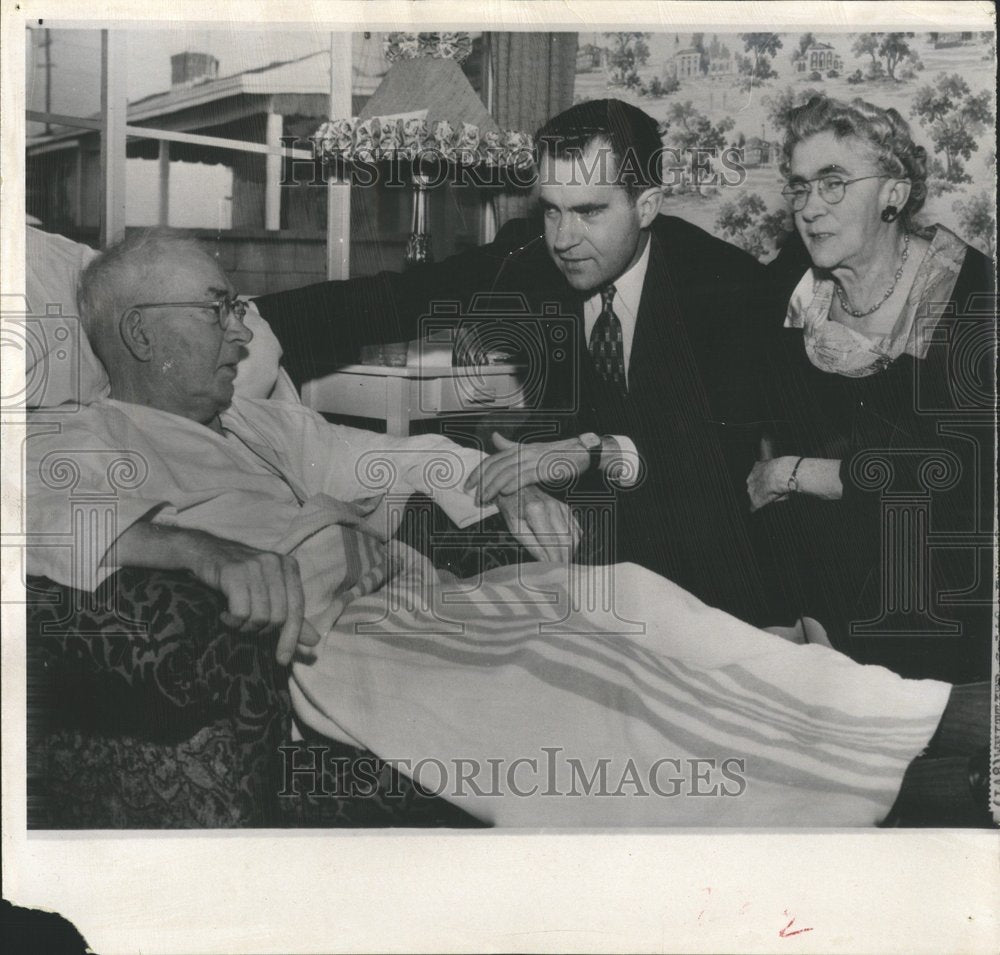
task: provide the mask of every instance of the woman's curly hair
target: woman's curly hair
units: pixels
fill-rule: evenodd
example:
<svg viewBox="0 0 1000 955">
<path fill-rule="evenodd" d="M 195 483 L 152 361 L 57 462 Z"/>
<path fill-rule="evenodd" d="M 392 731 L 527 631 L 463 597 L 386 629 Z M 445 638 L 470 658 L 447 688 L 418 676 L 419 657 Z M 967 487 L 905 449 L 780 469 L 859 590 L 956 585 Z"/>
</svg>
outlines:
<svg viewBox="0 0 1000 955">
<path fill-rule="evenodd" d="M 838 139 L 853 136 L 869 144 L 879 165 L 888 176 L 909 180 L 911 184 L 910 194 L 900 216 L 905 228 L 912 230 L 916 228 L 914 220 L 927 197 L 927 154 L 925 148 L 914 143 L 909 125 L 896 109 L 884 109 L 858 98 L 849 103 L 824 96 L 814 96 L 806 103 L 790 111 L 780 166 L 781 174 L 788 175 L 793 147 L 812 136 L 825 131 L 832 131 Z"/>
</svg>

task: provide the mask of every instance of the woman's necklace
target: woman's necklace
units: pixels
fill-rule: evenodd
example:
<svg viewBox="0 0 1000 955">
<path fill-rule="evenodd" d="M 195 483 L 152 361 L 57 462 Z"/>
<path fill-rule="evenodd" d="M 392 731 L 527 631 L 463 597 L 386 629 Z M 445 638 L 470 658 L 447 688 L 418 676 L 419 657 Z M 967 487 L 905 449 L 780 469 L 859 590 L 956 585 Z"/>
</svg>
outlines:
<svg viewBox="0 0 1000 955">
<path fill-rule="evenodd" d="M 879 301 L 875 305 L 864 311 L 855 311 L 849 305 L 839 283 L 834 283 L 840 305 L 845 312 L 855 318 L 864 318 L 874 313 L 891 297 L 903 273 L 908 257 L 910 238 L 909 232 L 904 232 L 904 247 L 900 265 L 890 286 Z"/>
</svg>

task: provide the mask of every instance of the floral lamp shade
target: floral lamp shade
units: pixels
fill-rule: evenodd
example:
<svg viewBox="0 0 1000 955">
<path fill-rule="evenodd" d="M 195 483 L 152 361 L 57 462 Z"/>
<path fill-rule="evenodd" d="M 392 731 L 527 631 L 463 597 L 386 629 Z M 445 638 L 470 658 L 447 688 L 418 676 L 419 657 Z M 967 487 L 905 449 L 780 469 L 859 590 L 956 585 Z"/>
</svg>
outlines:
<svg viewBox="0 0 1000 955">
<path fill-rule="evenodd" d="M 394 63 L 358 117 L 332 119 L 321 126 L 313 136 L 319 156 L 331 164 L 402 162 L 410 169 L 415 191 L 412 230 L 406 253 L 407 266 L 432 260 L 426 213 L 426 194 L 430 182 L 443 182 L 439 173 L 443 164 L 476 169 L 487 174 L 471 181 L 501 185 L 507 172 L 530 169 L 533 161 L 532 138 L 526 133 L 500 129 L 458 65 L 472 47 L 467 34 L 389 34 L 383 52 Z"/>
</svg>

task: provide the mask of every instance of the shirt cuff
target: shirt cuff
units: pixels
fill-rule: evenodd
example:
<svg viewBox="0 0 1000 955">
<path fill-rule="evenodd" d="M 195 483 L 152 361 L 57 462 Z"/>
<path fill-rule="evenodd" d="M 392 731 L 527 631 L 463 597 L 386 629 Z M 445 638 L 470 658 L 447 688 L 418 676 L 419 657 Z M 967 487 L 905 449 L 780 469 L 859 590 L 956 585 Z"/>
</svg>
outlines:
<svg viewBox="0 0 1000 955">
<path fill-rule="evenodd" d="M 608 464 L 602 462 L 602 469 L 609 481 L 623 488 L 632 487 L 637 483 L 640 475 L 640 460 L 638 451 L 632 439 L 623 435 L 607 435 L 617 446 Z"/>
</svg>

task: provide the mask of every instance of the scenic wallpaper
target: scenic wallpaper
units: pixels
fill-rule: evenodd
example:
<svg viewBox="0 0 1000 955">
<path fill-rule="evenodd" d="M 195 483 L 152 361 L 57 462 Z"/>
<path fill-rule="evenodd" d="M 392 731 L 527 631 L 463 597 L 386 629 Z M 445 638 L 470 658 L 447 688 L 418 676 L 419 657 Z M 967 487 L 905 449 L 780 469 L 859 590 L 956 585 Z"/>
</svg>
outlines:
<svg viewBox="0 0 1000 955">
<path fill-rule="evenodd" d="M 921 217 L 928 223 L 941 222 L 990 255 L 995 254 L 995 33 L 824 33 L 667 34 L 634 32 L 579 34 L 575 100 L 614 96 L 635 104 L 665 124 L 664 141 L 682 151 L 691 144 L 741 147 L 748 176 L 740 187 L 682 185 L 672 189 L 667 209 L 766 259 L 773 254 L 775 239 L 787 228 L 778 165 L 785 112 L 817 92 L 843 99 L 860 97 L 882 107 L 895 107 L 911 125 L 916 139 L 930 155 L 929 195 Z"/>
</svg>

